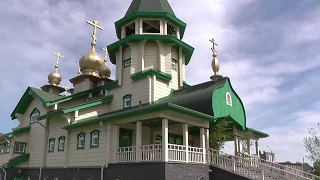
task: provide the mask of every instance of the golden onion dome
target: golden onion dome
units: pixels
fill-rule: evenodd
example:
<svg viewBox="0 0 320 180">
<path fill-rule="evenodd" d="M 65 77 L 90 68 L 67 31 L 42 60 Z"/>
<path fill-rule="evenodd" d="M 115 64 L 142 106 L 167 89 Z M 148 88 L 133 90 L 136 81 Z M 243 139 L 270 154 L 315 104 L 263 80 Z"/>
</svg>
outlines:
<svg viewBox="0 0 320 180">
<path fill-rule="evenodd" d="M 79 62 L 80 70 L 84 75 L 98 75 L 98 72 L 101 67 L 104 63 L 104 60 L 96 53 L 94 49 L 91 50 L 81 58 Z"/>
<path fill-rule="evenodd" d="M 99 73 L 100 77 L 105 78 L 109 78 L 111 74 L 111 70 L 105 63 L 104 66 L 103 64 L 99 70 Z"/>
<path fill-rule="evenodd" d="M 59 85 L 62 79 L 61 75 L 56 71 L 51 72 L 48 76 L 48 81 L 50 85 L 55 85 L 55 86 Z"/>
</svg>

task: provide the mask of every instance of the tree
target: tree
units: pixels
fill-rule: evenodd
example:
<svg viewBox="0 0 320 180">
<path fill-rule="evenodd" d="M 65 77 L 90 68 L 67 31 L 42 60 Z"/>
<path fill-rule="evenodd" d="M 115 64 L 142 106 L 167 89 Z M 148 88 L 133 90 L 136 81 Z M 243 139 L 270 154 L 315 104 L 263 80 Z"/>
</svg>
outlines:
<svg viewBox="0 0 320 180">
<path fill-rule="evenodd" d="M 242 149 L 242 153 L 247 153 L 249 154 L 250 149 L 254 142 L 252 139 L 254 134 L 253 135 L 253 131 L 249 130 L 248 129 L 245 133 L 244 131 L 244 135 L 241 140 Z"/>
<path fill-rule="evenodd" d="M 310 137 L 308 137 L 304 138 L 304 144 L 306 148 L 307 152 L 309 155 L 310 156 L 306 156 L 313 162 L 319 162 L 320 160 L 320 136 L 318 132 L 313 128 L 310 128 L 308 132 L 309 132 Z M 318 123 L 318 127 L 320 130 L 320 123 Z"/>
<path fill-rule="evenodd" d="M 313 169 L 314 167 L 314 174 L 318 176 L 320 176 L 320 160 L 316 161 L 315 161 L 313 165 L 314 165 Z"/>
<path fill-rule="evenodd" d="M 225 118 L 216 123 L 214 127 L 210 129 L 209 142 L 209 144 L 210 148 L 214 149 L 218 151 L 220 151 L 223 149 L 226 142 L 230 137 L 230 136 L 226 134 L 226 132 L 232 130 L 230 127 L 230 122 Z"/>
<path fill-rule="evenodd" d="M 308 163 L 304 163 L 303 166 L 303 171 L 310 173 L 314 172 L 313 171 L 313 167 L 311 167 Z"/>
</svg>

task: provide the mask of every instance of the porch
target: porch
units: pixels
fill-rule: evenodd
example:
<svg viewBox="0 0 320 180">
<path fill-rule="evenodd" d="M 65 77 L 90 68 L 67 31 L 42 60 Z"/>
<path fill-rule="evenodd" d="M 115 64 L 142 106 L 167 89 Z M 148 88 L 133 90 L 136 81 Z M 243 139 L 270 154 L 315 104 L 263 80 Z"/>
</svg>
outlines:
<svg viewBox="0 0 320 180">
<path fill-rule="evenodd" d="M 113 125 L 113 140 L 114 148 L 111 157 L 114 163 L 147 162 L 173 162 L 196 163 L 207 163 L 207 151 L 209 147 L 209 123 L 204 121 L 197 123 L 191 120 L 189 123 L 157 118 L 143 121 L 129 122 L 122 124 Z"/>
</svg>

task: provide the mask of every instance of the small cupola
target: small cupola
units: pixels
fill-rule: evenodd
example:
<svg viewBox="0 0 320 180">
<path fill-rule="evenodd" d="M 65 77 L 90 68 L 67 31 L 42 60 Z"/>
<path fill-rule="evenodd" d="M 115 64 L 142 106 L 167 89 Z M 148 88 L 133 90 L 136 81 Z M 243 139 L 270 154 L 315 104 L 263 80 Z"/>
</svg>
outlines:
<svg viewBox="0 0 320 180">
<path fill-rule="evenodd" d="M 45 85 L 40 88 L 45 91 L 53 94 L 57 94 L 57 95 L 65 91 L 65 89 L 61 87 L 59 87 L 59 85 L 62 79 L 62 77 L 59 73 L 58 71 L 59 65 L 59 58 L 63 58 L 63 56 L 58 52 L 52 54 L 56 56 L 56 58 L 55 67 L 53 72 L 51 72 L 48 76 L 48 81 L 49 85 Z"/>
</svg>

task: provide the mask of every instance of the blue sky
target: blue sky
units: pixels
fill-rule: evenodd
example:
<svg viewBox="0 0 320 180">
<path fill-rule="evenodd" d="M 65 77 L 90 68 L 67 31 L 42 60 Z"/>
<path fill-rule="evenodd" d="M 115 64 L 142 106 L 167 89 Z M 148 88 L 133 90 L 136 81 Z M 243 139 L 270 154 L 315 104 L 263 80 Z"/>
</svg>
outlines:
<svg viewBox="0 0 320 180">
<path fill-rule="evenodd" d="M 271 137 L 260 141 L 260 150 L 267 150 L 267 144 L 275 152 L 277 161 L 301 161 L 301 153 L 305 154 L 303 139 L 307 134 L 308 128 L 315 127 L 320 120 L 319 70 L 320 64 L 320 1 L 316 0 L 270 0 L 266 1 L 260 0 L 200 0 L 196 2 L 192 0 L 177 1 L 169 0 L 172 7 L 179 18 L 188 24 L 185 35 L 183 40 L 195 48 L 195 52 L 187 68 L 187 82 L 192 85 L 208 81 L 213 72 L 210 67 L 211 61 L 211 46 L 209 39 L 214 37 L 219 45 L 217 49 L 221 65 L 220 73 L 231 78 L 233 86 L 243 100 L 247 113 L 248 126 L 269 133 Z M 69 79 L 77 75 L 77 66 L 75 61 L 80 59 L 90 48 L 92 28 L 85 23 L 86 20 L 98 20 L 105 30 L 98 32 L 97 47 L 101 48 L 116 41 L 114 22 L 123 17 L 132 0 L 116 0 L 112 1 L 102 0 L 88 1 L 58 0 L 53 2 L 48 0 L 12 0 L 9 7 L 7 2 L 0 0 L 0 7 L 7 7 L 1 10 L 0 20 L 2 24 L 0 31 L 1 46 L 0 51 L 1 59 L 0 74 L 2 78 L 0 82 L 0 109 L 1 121 L 0 132 L 7 132 L 18 123 L 10 120 L 10 114 L 28 86 L 39 87 L 47 83 L 47 76 L 54 68 L 55 57 L 51 53 L 59 51 L 65 58 L 60 61 L 60 71 L 63 77 L 62 85 L 71 86 Z M 115 67 L 109 63 L 113 73 L 114 78 Z M 99 50 L 100 55 L 103 56 L 103 51 Z"/>
</svg>

